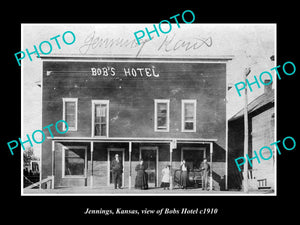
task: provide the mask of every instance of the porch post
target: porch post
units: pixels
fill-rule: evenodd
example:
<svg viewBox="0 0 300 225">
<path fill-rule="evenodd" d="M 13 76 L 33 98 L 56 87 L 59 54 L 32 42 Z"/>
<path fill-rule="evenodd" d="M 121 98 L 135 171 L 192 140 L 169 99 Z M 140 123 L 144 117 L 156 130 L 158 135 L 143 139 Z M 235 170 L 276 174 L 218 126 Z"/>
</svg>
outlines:
<svg viewBox="0 0 300 225">
<path fill-rule="evenodd" d="M 212 186 L 213 182 L 212 175 L 212 161 L 213 147 L 213 142 L 210 142 L 210 191 L 212 191 Z"/>
<path fill-rule="evenodd" d="M 174 142 L 173 139 L 170 143 L 170 190 L 174 189 L 173 188 L 173 183 L 172 168 L 172 154 Z"/>
<path fill-rule="evenodd" d="M 51 145 L 52 143 L 52 152 L 51 156 L 52 164 L 52 181 L 51 188 L 54 189 L 54 183 L 55 167 L 55 141 L 52 140 Z"/>
<path fill-rule="evenodd" d="M 129 142 L 129 189 L 131 189 L 131 178 L 132 174 L 131 169 L 132 171 L 131 165 L 132 167 L 131 162 L 131 158 L 132 146 L 132 142 Z"/>
<path fill-rule="evenodd" d="M 93 157 L 94 143 L 92 140 L 90 146 L 91 161 L 91 172 L 90 183 L 90 187 L 93 188 Z"/>
</svg>

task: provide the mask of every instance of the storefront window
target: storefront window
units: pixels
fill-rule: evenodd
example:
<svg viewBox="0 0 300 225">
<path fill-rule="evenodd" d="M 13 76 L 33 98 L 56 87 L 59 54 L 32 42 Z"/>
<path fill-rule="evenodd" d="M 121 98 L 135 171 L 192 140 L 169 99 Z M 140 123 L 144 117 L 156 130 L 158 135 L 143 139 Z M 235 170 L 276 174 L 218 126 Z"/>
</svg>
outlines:
<svg viewBox="0 0 300 225">
<path fill-rule="evenodd" d="M 64 151 L 64 176 L 85 176 L 86 160 L 86 149 L 84 148 L 65 148 Z"/>
</svg>

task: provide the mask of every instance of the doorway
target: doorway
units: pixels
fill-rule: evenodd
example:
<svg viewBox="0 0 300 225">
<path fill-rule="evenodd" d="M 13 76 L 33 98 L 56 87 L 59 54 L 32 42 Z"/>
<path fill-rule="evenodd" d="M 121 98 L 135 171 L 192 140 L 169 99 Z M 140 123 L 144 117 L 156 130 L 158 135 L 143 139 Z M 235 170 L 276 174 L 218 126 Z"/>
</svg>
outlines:
<svg viewBox="0 0 300 225">
<path fill-rule="evenodd" d="M 202 162 L 205 157 L 206 159 L 206 150 L 203 146 L 202 148 L 196 147 L 183 147 L 181 153 L 181 162 L 184 158 L 186 162 L 186 165 L 191 169 L 189 170 L 199 169 Z"/>
<path fill-rule="evenodd" d="M 112 175 L 111 164 L 112 160 L 114 159 L 116 154 L 120 155 L 119 156 L 120 161 L 121 161 L 123 166 L 122 181 L 122 185 L 124 188 L 124 149 L 122 148 L 108 148 L 108 165 L 107 172 L 108 170 L 107 181 L 107 186 L 113 186 L 114 183 Z"/>
<path fill-rule="evenodd" d="M 158 169 L 158 147 L 154 146 L 144 146 L 140 147 L 140 155 L 139 153 L 140 158 L 142 158 L 147 169 L 145 171 L 148 175 L 148 186 L 151 187 L 157 187 L 158 185 L 158 173 L 157 175 Z"/>
</svg>

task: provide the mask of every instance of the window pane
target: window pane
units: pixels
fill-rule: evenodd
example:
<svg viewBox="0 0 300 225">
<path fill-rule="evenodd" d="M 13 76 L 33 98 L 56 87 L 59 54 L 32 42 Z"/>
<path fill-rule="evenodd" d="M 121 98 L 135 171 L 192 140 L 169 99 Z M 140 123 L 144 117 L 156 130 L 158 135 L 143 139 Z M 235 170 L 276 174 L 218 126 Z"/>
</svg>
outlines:
<svg viewBox="0 0 300 225">
<path fill-rule="evenodd" d="M 194 104 L 192 103 L 185 103 L 185 117 L 194 117 Z"/>
<path fill-rule="evenodd" d="M 85 153 L 84 149 L 67 149 L 69 150 L 65 150 L 65 175 L 84 175 L 85 161 Z"/>
<path fill-rule="evenodd" d="M 101 136 L 100 129 L 100 124 L 95 124 L 95 125 L 94 129 L 95 127 L 94 131 L 95 129 L 94 135 L 97 136 Z"/>
<path fill-rule="evenodd" d="M 75 127 L 75 115 L 70 115 L 66 114 L 65 116 L 66 122 L 67 122 L 69 127 Z"/>
<path fill-rule="evenodd" d="M 65 109 L 66 114 L 75 114 L 75 102 L 66 102 Z"/>
<path fill-rule="evenodd" d="M 157 105 L 158 113 L 166 114 L 167 110 L 167 104 L 165 103 L 158 103 Z"/>
<path fill-rule="evenodd" d="M 101 136 L 106 136 L 106 124 L 102 124 L 100 126 L 101 130 L 100 133 L 101 131 Z"/>
<path fill-rule="evenodd" d="M 65 119 L 68 124 L 69 127 L 75 128 L 75 126 L 76 120 L 75 122 L 76 116 L 76 103 L 74 102 L 65 102 Z"/>
<path fill-rule="evenodd" d="M 95 120 L 98 118 L 100 118 L 100 105 L 95 105 L 95 113 L 94 111 L 95 115 Z"/>
<path fill-rule="evenodd" d="M 100 123 L 102 124 L 106 124 L 106 117 L 100 117 L 99 120 Z"/>
<path fill-rule="evenodd" d="M 96 115 L 94 116 L 99 117 L 106 117 L 106 105 L 102 104 L 96 104 L 95 107 L 95 111 Z"/>
<path fill-rule="evenodd" d="M 166 117 L 158 117 L 157 120 L 157 124 L 158 128 L 165 127 L 166 129 L 167 122 Z"/>
<path fill-rule="evenodd" d="M 193 130 L 194 128 L 194 123 L 192 122 L 185 122 L 185 130 Z"/>
<path fill-rule="evenodd" d="M 100 123 L 100 117 L 95 117 L 95 122 L 94 120 L 95 124 L 97 123 Z"/>
</svg>

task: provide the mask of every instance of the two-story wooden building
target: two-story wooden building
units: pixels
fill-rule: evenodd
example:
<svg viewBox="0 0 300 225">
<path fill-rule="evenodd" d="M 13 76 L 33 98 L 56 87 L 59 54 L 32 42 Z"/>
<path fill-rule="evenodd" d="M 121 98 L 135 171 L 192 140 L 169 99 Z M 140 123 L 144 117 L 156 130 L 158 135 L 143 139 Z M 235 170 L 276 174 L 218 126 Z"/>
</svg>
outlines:
<svg viewBox="0 0 300 225">
<path fill-rule="evenodd" d="M 211 165 L 212 177 L 210 181 L 215 190 L 224 189 L 227 183 L 227 133 L 226 110 L 226 63 L 232 57 L 171 57 L 167 58 L 149 57 L 81 57 L 43 56 L 42 90 L 42 121 L 43 127 L 62 119 L 68 122 L 68 130 L 64 135 L 53 131 L 53 137 L 47 132 L 48 139 L 42 144 L 41 171 L 43 179 L 49 176 L 54 176 L 54 187 L 77 186 L 84 186 L 103 187 L 112 185 L 112 178 L 110 168 L 110 163 L 116 153 L 120 154 L 124 167 L 122 180 L 124 187 L 134 187 L 136 173 L 134 169 L 141 157 L 146 164 L 149 182 L 149 186 L 159 187 L 161 179 L 161 171 L 166 165 L 171 164 L 173 170 L 179 167 L 181 159 L 185 159 L 192 169 L 199 168 L 201 162 L 205 156 Z M 66 129 L 61 122 L 60 130 Z"/>
</svg>

